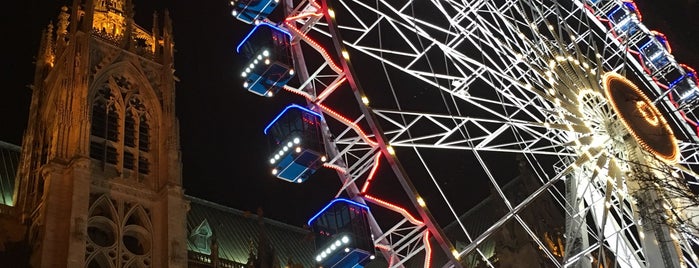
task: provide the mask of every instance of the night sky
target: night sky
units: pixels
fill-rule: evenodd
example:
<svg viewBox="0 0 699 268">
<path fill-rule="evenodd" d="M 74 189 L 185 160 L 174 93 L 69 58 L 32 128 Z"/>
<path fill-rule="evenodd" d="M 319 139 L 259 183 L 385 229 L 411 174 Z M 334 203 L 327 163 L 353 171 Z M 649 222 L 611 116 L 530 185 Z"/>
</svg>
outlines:
<svg viewBox="0 0 699 268">
<path fill-rule="evenodd" d="M 150 29 L 152 11 L 167 8 L 173 20 L 175 44 L 175 75 L 181 80 L 177 84 L 177 114 L 179 119 L 183 162 L 183 181 L 186 194 L 202 198 L 241 210 L 255 211 L 260 206 L 265 212 L 265 216 L 300 226 L 335 195 L 338 181 L 333 172 L 322 170 L 304 184 L 293 184 L 274 178 L 267 167 L 267 144 L 262 131 L 264 127 L 282 107 L 291 102 L 302 103 L 302 100 L 286 95 L 274 98 L 264 98 L 248 92 L 241 87 L 239 77 L 242 58 L 235 53 L 235 46 L 252 27 L 231 17 L 228 1 L 219 0 L 193 1 L 135 0 L 137 24 Z M 2 32 L 5 50 L 2 80 L 3 89 L 0 95 L 0 140 L 19 145 L 26 125 L 31 91 L 26 86 L 32 83 L 34 68 L 33 64 L 42 30 L 51 21 L 56 21 L 60 5 L 70 6 L 71 0 L 25 0 L 16 2 L 18 9 L 4 11 Z M 699 12 L 698 0 L 676 0 L 662 1 L 645 0 L 636 2 L 642 12 L 644 23 L 650 28 L 665 33 L 671 44 L 677 61 L 699 68 L 699 54 L 694 52 L 699 46 L 699 20 L 695 20 Z"/>
</svg>

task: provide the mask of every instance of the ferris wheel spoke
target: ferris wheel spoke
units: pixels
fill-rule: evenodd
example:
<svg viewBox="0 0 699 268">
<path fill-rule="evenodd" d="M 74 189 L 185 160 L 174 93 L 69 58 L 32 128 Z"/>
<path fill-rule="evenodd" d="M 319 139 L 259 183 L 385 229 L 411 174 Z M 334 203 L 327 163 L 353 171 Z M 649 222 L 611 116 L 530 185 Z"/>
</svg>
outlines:
<svg viewBox="0 0 699 268">
<path fill-rule="evenodd" d="M 513 120 L 507 121 L 480 118 L 405 112 L 382 110 L 373 110 L 377 116 L 385 120 L 384 132 L 391 146 L 398 147 L 413 147 L 439 149 L 489 151 L 496 152 L 525 153 L 547 155 L 571 155 L 563 145 L 576 142 L 572 140 L 561 140 L 556 127 L 535 122 L 517 121 Z M 580 145 L 591 142 L 589 137 L 575 138 Z M 561 125 L 560 129 L 568 129 L 569 127 Z"/>
<path fill-rule="evenodd" d="M 693 165 L 691 166 L 699 165 L 699 143 L 691 142 L 679 142 L 679 146 L 681 153 L 680 159 L 679 159 L 678 163 L 686 165 Z"/>
</svg>

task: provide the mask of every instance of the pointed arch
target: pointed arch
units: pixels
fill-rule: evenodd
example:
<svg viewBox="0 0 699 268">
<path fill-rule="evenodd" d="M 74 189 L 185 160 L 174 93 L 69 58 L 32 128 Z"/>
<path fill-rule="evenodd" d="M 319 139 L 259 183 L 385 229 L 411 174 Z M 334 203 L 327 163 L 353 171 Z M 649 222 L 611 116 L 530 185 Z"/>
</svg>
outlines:
<svg viewBox="0 0 699 268">
<path fill-rule="evenodd" d="M 113 220 L 116 219 L 117 211 L 116 207 L 115 207 L 113 202 L 106 195 L 102 195 L 96 199 L 91 205 L 89 209 L 89 213 L 90 217 L 97 216 L 102 216 Z"/>
<path fill-rule="evenodd" d="M 91 119 L 92 125 L 91 129 L 90 154 L 91 158 L 99 161 L 102 165 L 103 170 L 113 166 L 118 176 L 136 179 L 141 182 L 158 176 L 153 173 L 152 164 L 158 161 L 158 150 L 156 141 L 160 131 L 161 105 L 156 93 L 142 69 L 129 61 L 122 61 L 100 70 L 90 91 L 89 97 L 92 107 Z"/>
<path fill-rule="evenodd" d="M 122 61 L 111 65 L 100 70 L 100 72 L 94 77 L 100 77 L 94 81 L 96 81 L 95 85 L 99 83 L 99 78 L 104 79 L 112 74 L 117 74 L 125 76 L 139 86 L 138 89 L 139 94 L 144 97 L 145 104 L 156 121 L 160 122 L 162 108 L 156 91 L 153 89 L 149 80 L 144 74 L 145 72 L 139 67 L 128 61 Z M 93 90 L 91 90 L 91 94 L 93 94 Z"/>
<path fill-rule="evenodd" d="M 125 227 L 131 225 L 136 225 L 145 228 L 149 233 L 152 229 L 152 222 L 151 224 L 149 213 L 145 210 L 141 204 L 137 204 L 131 208 L 127 211 L 125 215 L 123 224 Z"/>
<path fill-rule="evenodd" d="M 89 241 L 98 249 L 114 248 L 117 242 L 117 238 L 119 234 L 119 228 L 116 223 L 117 215 L 117 210 L 113 203 L 106 195 L 102 195 L 95 200 L 91 205 L 88 212 L 89 216 L 87 225 L 87 232 Z"/>
<path fill-rule="evenodd" d="M 130 253 L 137 256 L 149 256 L 152 249 L 152 225 L 149 214 L 143 207 L 141 204 L 137 204 L 126 211 L 123 223 L 121 242 L 124 249 L 125 249 Z"/>
</svg>

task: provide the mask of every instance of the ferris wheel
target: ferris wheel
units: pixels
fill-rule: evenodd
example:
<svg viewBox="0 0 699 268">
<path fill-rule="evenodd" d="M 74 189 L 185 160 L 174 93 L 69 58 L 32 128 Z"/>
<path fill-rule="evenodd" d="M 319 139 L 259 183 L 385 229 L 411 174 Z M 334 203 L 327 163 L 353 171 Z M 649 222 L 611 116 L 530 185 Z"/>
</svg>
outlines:
<svg viewBox="0 0 699 268">
<path fill-rule="evenodd" d="M 699 146 L 694 108 L 699 98 L 696 72 L 673 58 L 667 38 L 643 25 L 641 13 L 632 1 L 611 0 L 557 1 L 544 0 L 384 1 L 341 0 L 333 1 L 233 1 L 233 15 L 254 28 L 237 49 L 250 60 L 242 73 L 244 88 L 265 98 L 280 94 L 299 94 L 307 103 L 290 105 L 264 129 L 276 145 L 269 160 L 272 174 L 291 183 L 303 183 L 322 167 L 336 170 L 340 181 L 333 204 L 348 204 L 332 211 L 365 215 L 373 249 L 365 243 L 339 254 L 343 239 L 324 239 L 315 258 L 323 267 L 365 266 L 379 252 L 390 267 L 692 267 L 699 267 L 697 231 L 697 154 Z M 349 224 L 319 231 L 326 236 L 355 231 Z"/>
</svg>

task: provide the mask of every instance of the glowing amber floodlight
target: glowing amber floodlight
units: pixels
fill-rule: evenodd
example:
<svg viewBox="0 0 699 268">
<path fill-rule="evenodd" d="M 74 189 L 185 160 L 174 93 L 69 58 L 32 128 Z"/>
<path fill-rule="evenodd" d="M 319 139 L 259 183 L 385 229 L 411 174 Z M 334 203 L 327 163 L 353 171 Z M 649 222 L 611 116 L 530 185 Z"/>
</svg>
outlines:
<svg viewBox="0 0 699 268">
<path fill-rule="evenodd" d="M 654 154 L 662 160 L 673 163 L 677 161 L 679 148 L 673 133 L 666 120 L 645 94 L 637 88 L 635 84 L 619 74 L 610 72 L 603 75 L 603 85 L 606 97 L 614 110 L 626 128 L 643 149 Z"/>
</svg>

